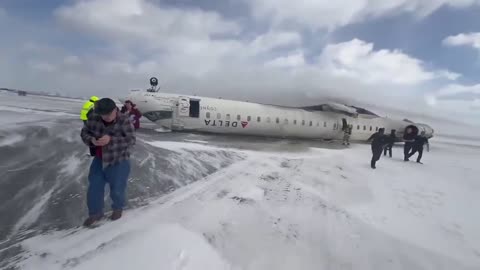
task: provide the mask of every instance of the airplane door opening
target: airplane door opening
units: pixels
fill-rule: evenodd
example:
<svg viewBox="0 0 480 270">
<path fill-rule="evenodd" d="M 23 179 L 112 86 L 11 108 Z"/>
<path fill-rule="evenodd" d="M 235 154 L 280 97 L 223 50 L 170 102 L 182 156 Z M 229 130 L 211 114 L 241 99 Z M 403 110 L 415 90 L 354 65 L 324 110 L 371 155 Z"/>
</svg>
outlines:
<svg viewBox="0 0 480 270">
<path fill-rule="evenodd" d="M 199 116 L 200 108 L 199 104 L 199 100 L 190 100 L 190 105 L 189 116 L 191 117 L 198 118 Z"/>
</svg>

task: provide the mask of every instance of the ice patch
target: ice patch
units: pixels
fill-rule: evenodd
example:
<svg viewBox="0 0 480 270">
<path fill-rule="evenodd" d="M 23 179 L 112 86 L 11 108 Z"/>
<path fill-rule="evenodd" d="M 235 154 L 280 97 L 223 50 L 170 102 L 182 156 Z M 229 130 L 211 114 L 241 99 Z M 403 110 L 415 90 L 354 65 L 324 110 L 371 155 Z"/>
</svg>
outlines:
<svg viewBox="0 0 480 270">
<path fill-rule="evenodd" d="M 171 130 L 164 128 L 161 127 L 153 130 L 159 133 L 164 133 L 171 132 Z"/>
<path fill-rule="evenodd" d="M 45 207 L 52 194 L 55 189 L 56 188 L 52 188 L 40 198 L 40 200 L 36 202 L 34 206 L 18 221 L 13 230 L 13 233 L 18 232 L 22 227 L 26 227 L 30 225 L 36 221 L 39 217 L 42 212 L 43 207 Z"/>
<path fill-rule="evenodd" d="M 60 174 L 68 176 L 74 176 L 78 175 L 78 172 L 81 167 L 82 163 L 82 161 L 77 157 L 73 155 L 69 156 L 66 160 L 62 160 L 61 165 Z"/>
<path fill-rule="evenodd" d="M 22 141 L 25 139 L 25 136 L 16 134 L 12 134 L 14 135 L 9 135 L 9 136 L 4 138 L 0 140 L 0 147 L 12 145 Z"/>
<path fill-rule="evenodd" d="M 206 144 L 210 143 L 208 141 L 196 140 L 184 139 L 185 142 L 198 143 L 202 144 Z"/>
</svg>

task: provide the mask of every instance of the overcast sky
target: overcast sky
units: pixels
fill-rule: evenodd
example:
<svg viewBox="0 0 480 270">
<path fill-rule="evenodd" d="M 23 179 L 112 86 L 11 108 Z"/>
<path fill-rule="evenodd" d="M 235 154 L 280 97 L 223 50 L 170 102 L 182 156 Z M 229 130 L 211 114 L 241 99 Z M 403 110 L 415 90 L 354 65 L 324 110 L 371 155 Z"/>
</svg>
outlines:
<svg viewBox="0 0 480 270">
<path fill-rule="evenodd" d="M 0 86 L 32 90 L 44 90 L 78 96 L 97 95 L 119 97 L 125 95 L 129 89 L 147 88 L 150 76 L 158 77 L 163 90 L 167 92 L 202 95 L 290 105 L 312 105 L 327 99 L 367 103 L 411 110 L 416 113 L 459 119 L 480 125 L 480 0 L 316 0 L 205 0 L 65 0 L 0 0 Z"/>
</svg>

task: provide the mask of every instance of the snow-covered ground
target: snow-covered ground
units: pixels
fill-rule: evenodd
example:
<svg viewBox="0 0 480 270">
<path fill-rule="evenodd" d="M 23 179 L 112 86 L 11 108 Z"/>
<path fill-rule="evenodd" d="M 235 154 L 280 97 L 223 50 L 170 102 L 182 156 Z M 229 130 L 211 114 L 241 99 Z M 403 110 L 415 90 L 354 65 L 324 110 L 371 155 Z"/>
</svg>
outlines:
<svg viewBox="0 0 480 270">
<path fill-rule="evenodd" d="M 479 149 L 437 144 L 424 156 L 425 165 L 403 162 L 400 156 L 402 148 L 395 148 L 393 159 L 381 158 L 377 170 L 370 170 L 368 162 L 371 153 L 367 145 L 355 145 L 345 150 L 311 148 L 301 153 L 277 152 L 261 152 L 229 148 L 223 150 L 238 152 L 245 159 L 161 198 L 145 207 L 129 211 L 121 221 L 107 223 L 95 229 L 76 229 L 50 233 L 26 240 L 21 245 L 28 251 L 24 261 L 19 263 L 23 269 L 224 269 L 478 269 L 480 265 L 480 217 L 472 208 L 480 202 L 480 168 L 476 166 L 480 157 Z M 180 153 L 187 151 L 214 151 L 217 147 L 206 144 L 154 141 L 151 145 Z"/>
<path fill-rule="evenodd" d="M 175 190 L 152 201 L 146 205 L 127 210 L 121 220 L 104 224 L 95 229 L 75 228 L 50 230 L 46 233 L 25 239 L 15 244 L 22 252 L 8 259 L 3 268 L 34 269 L 235 269 L 480 269 L 480 217 L 474 207 L 480 203 L 480 166 L 480 147 L 474 138 L 442 137 L 432 139 L 430 152 L 424 152 L 424 165 L 402 161 L 402 147 L 395 147 L 393 159 L 382 157 L 374 171 L 368 166 L 371 155 L 369 145 L 355 144 L 348 148 L 329 149 L 319 143 L 282 140 L 249 142 L 227 137 L 171 134 L 142 131 L 138 133 L 139 143 L 134 161 L 137 165 L 129 185 L 129 196 L 135 196 L 142 187 L 154 187 L 157 181 L 170 181 Z M 56 181 L 35 198 L 35 202 L 20 217 L 14 229 L 19 230 L 37 219 L 41 220 L 50 204 L 63 202 L 49 199 L 65 182 L 81 182 L 88 158 L 82 158 L 74 137 L 67 132 L 53 137 L 58 144 L 60 137 L 70 142 L 62 151 L 72 151 L 73 155 L 66 155 L 61 167 L 47 167 L 49 172 L 57 170 Z M 19 132 L 16 136 L 0 129 L 0 149 L 25 142 L 31 134 Z M 58 112 L 69 114 L 69 105 L 62 103 Z M 10 106 L 2 111 L 21 114 Z M 61 122 L 48 129 L 65 129 Z M 38 173 L 43 174 L 44 166 L 35 166 Z M 73 206 L 85 208 L 82 200 Z M 67 215 L 82 215 L 81 210 Z M 48 181 L 46 176 L 36 181 Z M 42 137 L 42 146 L 48 141 Z"/>
</svg>

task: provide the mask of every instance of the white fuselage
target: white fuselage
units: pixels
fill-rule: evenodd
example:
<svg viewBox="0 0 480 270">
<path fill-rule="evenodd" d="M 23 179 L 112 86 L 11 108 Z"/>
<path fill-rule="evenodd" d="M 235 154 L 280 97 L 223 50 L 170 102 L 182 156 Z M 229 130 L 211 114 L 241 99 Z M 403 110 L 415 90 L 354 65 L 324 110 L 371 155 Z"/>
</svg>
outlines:
<svg viewBox="0 0 480 270">
<path fill-rule="evenodd" d="M 290 137 L 316 139 L 343 139 L 343 126 L 350 123 L 353 127 L 350 140 L 366 140 L 376 131 L 380 128 L 385 128 L 386 135 L 394 128 L 397 132 L 397 137 L 402 137 L 405 127 L 413 123 L 381 117 L 361 114 L 356 117 L 352 117 L 346 114 L 328 111 L 311 111 L 300 108 L 295 108 L 213 98 L 181 95 L 153 92 L 133 91 L 128 98 L 135 103 L 140 111 L 145 117 L 163 127 L 176 131 L 194 131 L 216 133 L 223 133 L 280 137 Z M 433 131 L 430 127 L 420 124 L 415 124 L 421 130 L 426 131 L 429 138 L 433 135 Z"/>
</svg>

